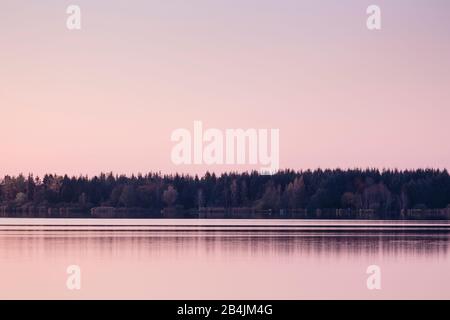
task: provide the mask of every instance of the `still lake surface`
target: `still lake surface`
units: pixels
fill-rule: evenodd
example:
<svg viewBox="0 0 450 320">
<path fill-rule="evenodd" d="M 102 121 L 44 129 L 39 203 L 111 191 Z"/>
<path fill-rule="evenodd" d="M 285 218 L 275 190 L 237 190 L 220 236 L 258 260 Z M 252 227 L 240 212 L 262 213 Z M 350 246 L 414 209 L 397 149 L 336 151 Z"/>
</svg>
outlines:
<svg viewBox="0 0 450 320">
<path fill-rule="evenodd" d="M 450 299 L 450 221 L 400 221 L 254 220 L 86 219 L 26 219 L 0 218 L 0 299 Z M 81 269 L 81 289 L 72 291 L 66 287 L 68 265 L 78 265 Z M 381 269 L 381 290 L 368 290 L 366 283 L 369 276 L 366 271 L 369 265 L 378 265 Z"/>
</svg>

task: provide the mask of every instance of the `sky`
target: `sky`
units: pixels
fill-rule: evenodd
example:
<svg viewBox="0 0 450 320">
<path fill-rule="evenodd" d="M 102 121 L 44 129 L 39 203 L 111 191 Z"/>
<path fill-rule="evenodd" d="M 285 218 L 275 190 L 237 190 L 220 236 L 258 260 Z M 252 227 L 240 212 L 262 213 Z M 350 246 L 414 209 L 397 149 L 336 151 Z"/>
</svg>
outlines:
<svg viewBox="0 0 450 320">
<path fill-rule="evenodd" d="M 0 175 L 58 173 L 95 175 L 101 172 L 130 173 L 161 172 L 203 173 L 207 171 L 248 170 L 253 166 L 175 165 L 171 158 L 171 133 L 180 127 L 193 131 L 194 121 L 202 121 L 204 128 L 232 129 L 237 128 L 280 129 L 279 167 L 296 169 L 372 167 L 383 168 L 450 168 L 450 2 L 446 0 L 319 0 L 192 0 L 130 1 L 44 0 L 38 1 L 2 0 L 0 16 Z M 377 31 L 369 31 L 366 26 L 366 8 L 372 4 L 380 5 L 383 27 Z M 74 3 L 81 8 L 81 30 L 68 30 L 66 8 Z"/>
</svg>

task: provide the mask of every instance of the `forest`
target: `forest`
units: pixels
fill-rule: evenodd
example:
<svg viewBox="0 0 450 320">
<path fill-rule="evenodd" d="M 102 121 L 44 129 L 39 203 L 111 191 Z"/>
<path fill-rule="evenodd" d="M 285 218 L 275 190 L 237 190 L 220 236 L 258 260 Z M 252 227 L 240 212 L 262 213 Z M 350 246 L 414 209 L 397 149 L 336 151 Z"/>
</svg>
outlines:
<svg viewBox="0 0 450 320">
<path fill-rule="evenodd" d="M 65 217 L 84 215 L 92 214 L 98 208 L 120 209 L 126 218 L 128 214 L 139 212 L 141 217 L 194 217 L 197 212 L 219 212 L 218 217 L 228 217 L 226 212 L 232 212 L 234 217 L 256 217 L 257 213 L 272 217 L 333 218 L 348 217 L 393 219 L 405 218 L 405 214 L 429 214 L 433 212 L 436 217 L 444 218 L 449 217 L 450 205 L 450 177 L 447 170 L 431 169 L 403 170 L 353 169 L 346 170 L 336 169 L 323 169 L 301 171 L 285 170 L 272 175 L 261 175 L 256 172 L 214 174 L 210 173 L 200 176 L 152 173 L 126 176 L 106 172 L 94 177 L 47 174 L 41 177 L 31 175 L 5 176 L 0 181 L 0 215 L 5 216 L 33 216 L 38 215 L 56 217 L 63 212 Z"/>
</svg>

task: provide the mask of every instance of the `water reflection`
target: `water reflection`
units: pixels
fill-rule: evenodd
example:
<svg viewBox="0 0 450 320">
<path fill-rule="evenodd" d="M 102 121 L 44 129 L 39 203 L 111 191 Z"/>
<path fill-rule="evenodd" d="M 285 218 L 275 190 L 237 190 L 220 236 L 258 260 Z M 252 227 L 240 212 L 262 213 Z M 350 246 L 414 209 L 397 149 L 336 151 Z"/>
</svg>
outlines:
<svg viewBox="0 0 450 320">
<path fill-rule="evenodd" d="M 5 259 L 9 257 L 29 257 L 33 256 L 37 258 L 56 253 L 68 255 L 89 255 L 95 253 L 102 255 L 121 254 L 126 256 L 140 258 L 169 253 L 181 256 L 198 252 L 208 255 L 229 256 L 233 255 L 256 256 L 291 256 L 296 255 L 309 256 L 332 255 L 338 258 L 346 258 L 350 256 L 375 256 L 380 254 L 399 258 L 406 255 L 421 256 L 444 256 L 448 254 L 448 247 L 450 242 L 449 233 L 420 232 L 408 233 L 362 232 L 311 232 L 307 233 L 299 232 L 223 232 L 219 231 L 177 232 L 99 232 L 95 231 L 79 232 L 43 232 L 39 231 L 15 232 L 2 231 L 0 235 L 0 258 Z"/>
<path fill-rule="evenodd" d="M 333 228 L 319 230 L 310 227 L 299 230 L 277 226 L 277 230 L 246 228 L 242 229 L 208 229 L 191 227 L 187 230 L 183 229 L 131 230 L 106 227 L 96 231 L 87 229 L 75 231 L 36 227 L 21 229 L 0 230 L 0 298 L 61 299 L 91 299 L 255 299 L 366 298 L 370 299 L 409 298 L 450 298 L 450 277 L 449 230 L 431 228 L 420 231 L 416 228 L 386 229 L 381 231 L 376 228 L 352 230 Z M 366 289 L 366 267 L 372 264 L 380 265 L 383 271 L 383 290 L 378 293 Z M 80 264 L 83 274 L 83 289 L 77 292 L 69 291 L 65 286 L 67 265 Z"/>
</svg>

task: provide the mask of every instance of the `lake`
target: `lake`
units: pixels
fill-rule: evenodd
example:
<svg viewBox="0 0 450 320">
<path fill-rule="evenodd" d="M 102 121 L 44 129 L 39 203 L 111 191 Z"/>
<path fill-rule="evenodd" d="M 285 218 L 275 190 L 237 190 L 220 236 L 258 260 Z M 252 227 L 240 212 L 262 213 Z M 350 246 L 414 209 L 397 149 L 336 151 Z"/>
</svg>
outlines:
<svg viewBox="0 0 450 320">
<path fill-rule="evenodd" d="M 446 221 L 260 220 L 111 219 L 27 219 L 1 218 L 0 223 L 0 299 L 402 299 L 450 299 L 450 222 Z M 68 278 L 67 269 L 70 265 L 79 265 L 81 273 L 81 290 L 69 290 L 65 284 Z M 366 272 L 370 265 L 380 266 L 381 290 L 369 290 L 366 283 L 369 276 Z"/>
</svg>

